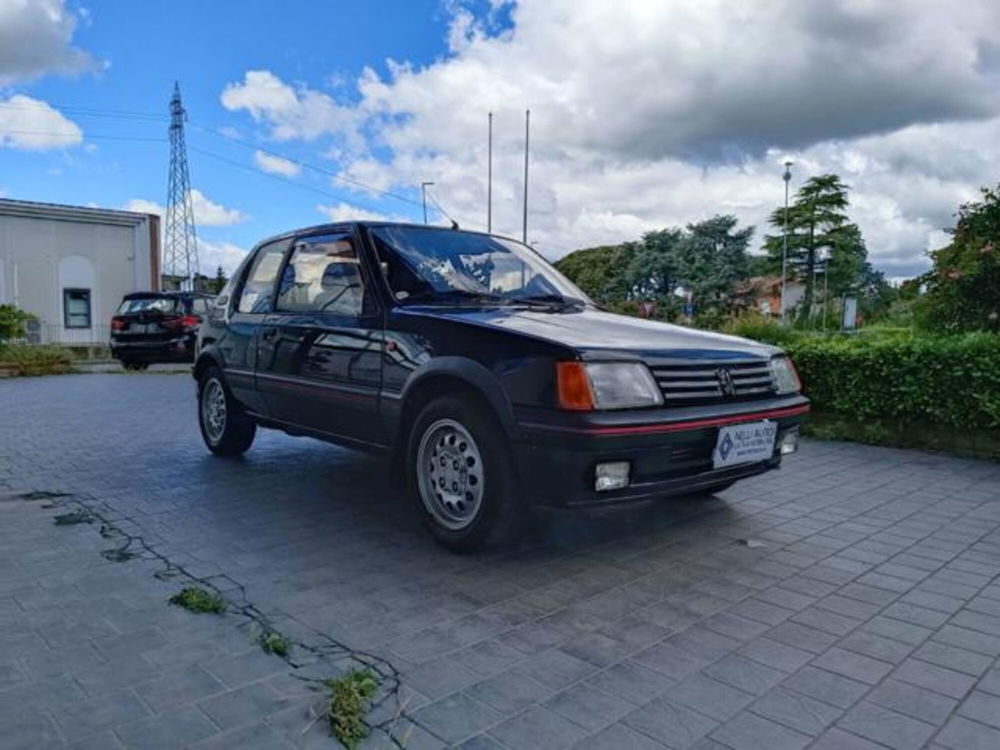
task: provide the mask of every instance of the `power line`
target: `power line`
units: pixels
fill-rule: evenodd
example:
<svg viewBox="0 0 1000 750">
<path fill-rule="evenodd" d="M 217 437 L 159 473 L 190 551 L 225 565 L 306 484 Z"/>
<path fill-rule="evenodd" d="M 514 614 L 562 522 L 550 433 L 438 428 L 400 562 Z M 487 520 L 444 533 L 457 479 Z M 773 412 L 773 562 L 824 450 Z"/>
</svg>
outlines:
<svg viewBox="0 0 1000 750">
<path fill-rule="evenodd" d="M 22 135 L 31 135 L 63 138 L 98 139 L 131 141 L 152 142 L 166 142 L 167 139 L 162 138 L 131 136 L 125 136 L 101 134 L 54 132 L 38 131 L 14 129 L 0 129 L 0 135 L 7 135 L 11 134 Z"/>
<path fill-rule="evenodd" d="M 69 105 L 51 104 L 42 105 L 24 104 L 11 104 L 9 100 L 0 104 L 0 108 L 13 110 L 42 111 L 50 112 L 54 111 L 71 113 L 77 116 L 91 116 L 162 122 L 167 122 L 168 118 L 160 114 L 146 113 L 123 110 L 110 110 Z"/>
<path fill-rule="evenodd" d="M 200 130 L 236 143 L 244 147 L 260 151 L 271 156 L 285 160 L 304 168 L 321 173 L 334 179 L 360 188 L 416 206 L 422 206 L 421 201 L 387 190 L 370 185 L 356 179 L 347 177 L 333 171 L 244 140 L 242 139 L 192 122 L 192 126 Z"/>
</svg>

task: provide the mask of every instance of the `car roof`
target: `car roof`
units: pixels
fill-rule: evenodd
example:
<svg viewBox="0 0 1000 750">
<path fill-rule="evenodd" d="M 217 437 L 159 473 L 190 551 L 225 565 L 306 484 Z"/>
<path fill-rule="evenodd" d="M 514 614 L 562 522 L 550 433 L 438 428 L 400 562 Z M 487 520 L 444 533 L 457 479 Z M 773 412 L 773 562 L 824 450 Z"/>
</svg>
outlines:
<svg viewBox="0 0 1000 750">
<path fill-rule="evenodd" d="M 334 231 L 340 231 L 356 227 L 399 227 L 459 232 L 469 234 L 491 237 L 520 243 L 520 240 L 502 235 L 480 231 L 437 225 L 412 222 L 400 222 L 376 220 L 349 220 L 339 222 L 322 224 L 293 229 L 264 239 L 254 245 L 253 250 L 270 243 L 292 238 L 300 235 Z"/>
<path fill-rule="evenodd" d="M 164 291 L 143 291 L 130 293 L 123 295 L 123 300 L 139 299 L 146 298 L 179 297 L 215 297 L 212 293 L 189 291 L 166 290 Z"/>
</svg>

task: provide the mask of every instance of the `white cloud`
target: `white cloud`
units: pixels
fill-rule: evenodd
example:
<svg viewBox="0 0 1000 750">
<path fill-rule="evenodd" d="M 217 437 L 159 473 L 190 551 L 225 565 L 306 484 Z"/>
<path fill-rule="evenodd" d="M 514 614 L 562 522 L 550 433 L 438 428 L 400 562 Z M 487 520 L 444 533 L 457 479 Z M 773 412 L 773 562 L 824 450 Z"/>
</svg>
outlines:
<svg viewBox="0 0 1000 750">
<path fill-rule="evenodd" d="M 302 86 L 294 89 L 269 71 L 263 70 L 246 71 L 243 83 L 228 83 L 221 95 L 221 104 L 230 111 L 245 110 L 257 121 L 269 126 L 271 137 L 277 140 L 287 140 L 297 138 L 312 140 L 322 135 L 347 135 L 352 137 L 360 118 L 352 108 L 340 106 L 327 94 Z"/>
<path fill-rule="evenodd" d="M 80 127 L 46 102 L 18 94 L 4 100 L 0 98 L 0 147 L 7 147 L 25 150 L 41 150 L 66 148 L 78 145 L 83 141 L 83 134 Z"/>
<path fill-rule="evenodd" d="M 265 152 L 260 150 L 255 150 L 254 155 L 254 162 L 261 169 L 269 173 L 289 177 L 295 176 L 299 174 L 301 170 L 300 166 L 294 162 Z"/>
<path fill-rule="evenodd" d="M 163 216 L 165 212 L 165 207 L 152 200 L 138 198 L 129 200 L 123 207 L 124 210 L 140 213 L 151 214 L 159 216 Z"/>
<path fill-rule="evenodd" d="M 192 207 L 195 224 L 199 226 L 225 226 L 238 223 L 246 219 L 246 215 L 236 209 L 229 209 L 208 199 L 199 189 L 192 188 L 191 193 Z M 147 199 L 138 198 L 129 200 L 124 206 L 125 210 L 155 214 L 163 217 L 167 211 L 163 205 Z"/>
<path fill-rule="evenodd" d="M 245 256 L 248 250 L 235 244 L 227 242 L 212 242 L 198 237 L 199 263 L 202 273 L 209 276 L 214 276 L 217 268 L 221 265 L 227 276 L 231 276 Z"/>
<path fill-rule="evenodd" d="M 0 4 L 0 85 L 8 85 L 16 81 L 31 80 L 48 73 L 78 73 L 98 68 L 99 64 L 88 54 L 72 46 L 72 40 L 78 20 L 85 17 L 85 12 L 67 9 L 64 0 L 3 0 Z"/>
<path fill-rule="evenodd" d="M 485 225 L 486 112 L 494 111 L 494 231 L 520 236 L 524 108 L 532 108 L 532 147 L 528 237 L 553 258 L 574 248 L 634 238 L 641 232 L 726 212 L 758 227 L 757 240 L 767 232 L 766 217 L 782 201 L 781 162 L 789 154 L 795 162 L 793 189 L 810 175 L 838 171 L 852 187 L 852 215 L 862 227 L 875 262 L 897 277 L 926 268 L 925 251 L 939 240 L 958 203 L 972 195 L 977 185 L 993 183 L 1000 148 L 1000 5 L 990 0 L 968 0 L 957 14 L 947 0 L 914 0 L 906 3 L 830 0 L 736 4 L 722 0 L 618 0 L 524 0 L 511 7 L 512 28 L 491 33 L 489 23 L 456 3 L 449 3 L 448 55 L 424 66 L 390 60 L 386 79 L 367 68 L 359 77 L 354 105 L 342 104 L 301 84 L 292 87 L 270 71 L 247 71 L 244 82 L 227 86 L 222 101 L 231 109 L 245 109 L 277 139 L 330 137 L 343 176 L 383 189 L 412 191 L 423 180 L 435 181 L 434 193 L 464 226 Z"/>
<path fill-rule="evenodd" d="M 317 205 L 316 209 L 332 222 L 355 221 L 399 221 L 404 219 L 400 216 L 363 209 L 345 202 L 341 202 L 334 205 Z"/>
<path fill-rule="evenodd" d="M 201 273 L 210 276 L 214 276 L 217 268 L 221 265 L 228 277 L 234 272 L 247 253 L 247 249 L 233 243 L 225 241 L 210 241 L 198 235 L 197 240 L 199 265 Z M 162 217 L 165 212 L 165 207 L 151 200 L 138 198 L 129 200 L 123 207 L 124 210 L 158 215 Z M 160 240 L 162 249 L 164 228 L 162 220 L 160 226 Z"/>
<path fill-rule="evenodd" d="M 245 220 L 246 216 L 237 209 L 229 209 L 208 199 L 200 190 L 193 187 L 190 191 L 195 224 L 205 226 L 223 226 L 235 224 Z"/>
</svg>

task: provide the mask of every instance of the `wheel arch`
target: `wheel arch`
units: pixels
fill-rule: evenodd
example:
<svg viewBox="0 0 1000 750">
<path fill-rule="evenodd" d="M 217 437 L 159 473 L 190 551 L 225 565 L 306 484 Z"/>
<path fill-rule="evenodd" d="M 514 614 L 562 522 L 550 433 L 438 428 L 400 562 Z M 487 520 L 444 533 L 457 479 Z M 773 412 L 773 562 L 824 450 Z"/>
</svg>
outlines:
<svg viewBox="0 0 1000 750">
<path fill-rule="evenodd" d="M 201 376 L 208 367 L 215 366 L 222 370 L 225 368 L 220 354 L 213 347 L 209 347 L 200 352 L 192 368 L 192 375 L 196 381 L 200 380 Z"/>
<path fill-rule="evenodd" d="M 460 393 L 476 400 L 489 409 L 500 425 L 509 440 L 517 439 L 518 431 L 512 405 L 499 380 L 490 370 L 475 361 L 462 357 L 442 357 L 431 361 L 411 376 L 401 395 L 402 406 L 392 442 L 394 462 L 400 462 L 405 454 L 411 428 L 420 410 L 434 399 L 444 395 Z"/>
</svg>

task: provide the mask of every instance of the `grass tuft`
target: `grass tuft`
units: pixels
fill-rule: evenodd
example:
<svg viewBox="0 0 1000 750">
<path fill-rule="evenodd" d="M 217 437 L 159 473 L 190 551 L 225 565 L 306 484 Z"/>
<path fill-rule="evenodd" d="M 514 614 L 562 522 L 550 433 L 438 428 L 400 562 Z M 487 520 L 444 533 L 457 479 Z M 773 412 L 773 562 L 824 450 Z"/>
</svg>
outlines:
<svg viewBox="0 0 1000 750">
<path fill-rule="evenodd" d="M 287 657 L 292 647 L 292 643 L 287 637 L 276 631 L 270 630 L 258 630 L 253 636 L 253 640 L 258 644 L 265 653 L 273 654 L 283 657 Z"/>
<path fill-rule="evenodd" d="M 192 612 L 222 614 L 225 610 L 224 600 L 218 595 L 212 593 L 201 587 L 186 587 L 169 598 L 169 604 L 180 606 Z"/>
<path fill-rule="evenodd" d="M 369 735 L 369 728 L 363 719 L 378 687 L 378 681 L 370 669 L 358 670 L 351 669 L 342 678 L 328 680 L 324 683 L 331 691 L 327 712 L 331 733 L 347 750 L 354 750 Z"/>
<path fill-rule="evenodd" d="M 53 520 L 55 525 L 71 525 L 85 523 L 90 523 L 94 520 L 90 514 L 84 511 L 75 511 L 68 513 L 54 516 Z"/>
</svg>

